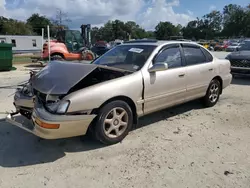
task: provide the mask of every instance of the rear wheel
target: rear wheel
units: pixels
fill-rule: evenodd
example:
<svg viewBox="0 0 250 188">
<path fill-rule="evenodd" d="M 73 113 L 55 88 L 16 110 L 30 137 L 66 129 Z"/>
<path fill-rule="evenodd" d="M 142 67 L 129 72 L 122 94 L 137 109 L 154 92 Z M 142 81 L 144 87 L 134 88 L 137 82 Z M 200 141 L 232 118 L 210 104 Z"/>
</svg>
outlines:
<svg viewBox="0 0 250 188">
<path fill-rule="evenodd" d="M 133 123 L 133 116 L 132 111 L 128 104 L 126 102 L 117 100 L 118 101 L 114 101 L 107 104 L 102 108 L 101 109 L 97 118 L 96 124 L 94 130 L 96 139 L 100 141 L 105 144 L 115 144 L 122 141 L 127 135 L 130 130 L 131 130 Z"/>
<path fill-rule="evenodd" d="M 207 107 L 211 107 L 215 105 L 218 101 L 220 96 L 221 86 L 220 82 L 216 79 L 215 79 L 211 81 L 209 86 L 207 90 L 206 96 L 203 99 L 204 105 Z"/>
</svg>

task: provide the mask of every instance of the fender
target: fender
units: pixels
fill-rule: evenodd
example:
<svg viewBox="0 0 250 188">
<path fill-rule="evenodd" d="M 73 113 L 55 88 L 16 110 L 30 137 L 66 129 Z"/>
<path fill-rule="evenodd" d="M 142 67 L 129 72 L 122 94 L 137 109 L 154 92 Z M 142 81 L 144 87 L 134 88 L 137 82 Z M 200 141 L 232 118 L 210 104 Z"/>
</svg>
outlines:
<svg viewBox="0 0 250 188">
<path fill-rule="evenodd" d="M 55 45 L 51 46 L 51 50 L 50 48 L 51 54 L 55 53 L 68 54 L 69 53 L 66 47 L 64 46 L 66 45 Z"/>
</svg>

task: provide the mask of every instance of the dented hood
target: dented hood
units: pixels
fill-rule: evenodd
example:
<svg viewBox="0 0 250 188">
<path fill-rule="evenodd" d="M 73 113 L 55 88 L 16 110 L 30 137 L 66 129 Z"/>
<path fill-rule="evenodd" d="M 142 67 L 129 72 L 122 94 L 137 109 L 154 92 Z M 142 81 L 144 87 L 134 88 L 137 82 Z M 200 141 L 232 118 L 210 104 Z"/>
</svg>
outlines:
<svg viewBox="0 0 250 188">
<path fill-rule="evenodd" d="M 32 87 L 42 93 L 49 94 L 60 95 L 67 94 L 70 89 L 94 70 L 99 66 L 92 64 L 75 63 L 69 62 L 54 61 L 52 62 L 51 62 L 32 78 L 31 81 Z"/>
</svg>

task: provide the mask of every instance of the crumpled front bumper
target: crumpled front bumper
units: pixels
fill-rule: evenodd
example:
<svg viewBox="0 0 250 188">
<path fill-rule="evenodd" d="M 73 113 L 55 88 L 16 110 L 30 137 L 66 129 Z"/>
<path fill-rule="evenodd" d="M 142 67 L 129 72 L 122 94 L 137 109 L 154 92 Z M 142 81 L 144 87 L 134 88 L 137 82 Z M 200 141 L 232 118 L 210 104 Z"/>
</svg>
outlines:
<svg viewBox="0 0 250 188">
<path fill-rule="evenodd" d="M 17 113 L 12 113 L 7 115 L 6 120 L 8 122 L 22 129 L 39 137 L 46 139 L 55 139 L 73 137 L 78 136 L 85 135 L 87 131 L 89 126 L 96 116 L 97 115 L 58 115 L 49 113 L 38 100 L 35 100 L 33 109 L 31 119 L 28 124 L 24 124 L 18 121 L 18 118 L 16 118 Z M 57 126 L 55 129 L 55 125 Z"/>
<path fill-rule="evenodd" d="M 19 90 L 16 90 L 14 97 L 14 104 L 17 109 L 22 108 L 32 108 L 30 109 L 34 108 L 34 100 L 33 96 L 30 96 L 23 94 L 21 89 L 17 89 Z"/>
</svg>

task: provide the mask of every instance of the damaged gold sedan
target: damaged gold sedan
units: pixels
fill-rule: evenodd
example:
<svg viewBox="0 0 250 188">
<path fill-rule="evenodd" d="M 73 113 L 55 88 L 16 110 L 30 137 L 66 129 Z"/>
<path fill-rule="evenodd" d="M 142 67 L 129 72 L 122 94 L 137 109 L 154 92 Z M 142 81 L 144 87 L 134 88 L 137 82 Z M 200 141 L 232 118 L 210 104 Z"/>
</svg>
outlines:
<svg viewBox="0 0 250 188">
<path fill-rule="evenodd" d="M 94 135 L 96 139 L 106 144 L 114 144 L 119 142 L 124 139 L 133 126 L 141 116 L 192 100 L 202 98 L 206 106 L 210 107 L 215 105 L 219 99 L 223 89 L 230 85 L 232 77 L 230 73 L 230 64 L 228 60 L 219 60 L 203 47 L 195 43 L 178 41 L 153 41 L 136 41 L 130 42 L 117 46 L 89 64 L 73 63 L 69 63 L 57 61 L 53 61 L 40 71 L 31 76 L 29 83 L 22 88 L 17 90 L 14 97 L 14 102 L 17 112 L 8 115 L 6 119 L 9 122 L 25 130 L 42 138 L 49 139 L 65 138 L 84 135 L 89 131 Z M 32 126 L 27 126 L 17 122 L 14 116 L 19 113 L 27 118 L 32 122 Z"/>
</svg>

